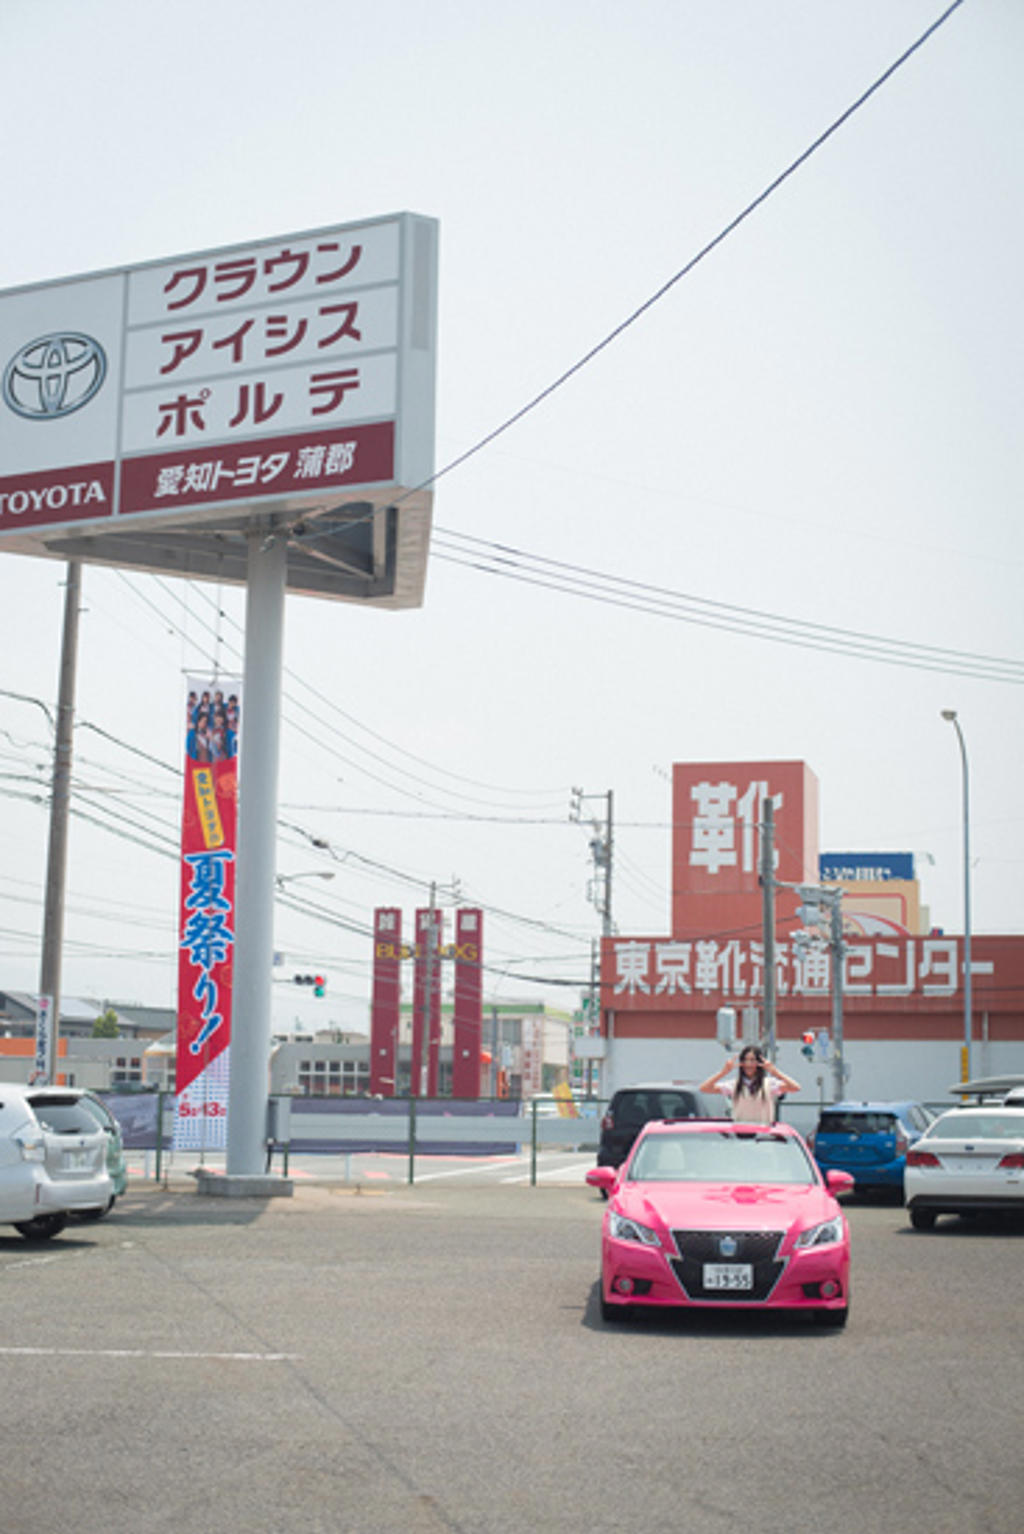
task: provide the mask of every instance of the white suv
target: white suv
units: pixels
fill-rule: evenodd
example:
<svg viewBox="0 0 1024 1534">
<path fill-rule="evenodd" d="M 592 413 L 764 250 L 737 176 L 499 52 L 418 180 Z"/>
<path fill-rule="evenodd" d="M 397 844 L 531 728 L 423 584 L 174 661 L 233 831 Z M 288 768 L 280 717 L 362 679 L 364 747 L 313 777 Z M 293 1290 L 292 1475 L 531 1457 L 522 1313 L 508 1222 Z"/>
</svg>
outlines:
<svg viewBox="0 0 1024 1534">
<path fill-rule="evenodd" d="M 80 1101 L 80 1093 L 60 1088 L 0 1083 L 0 1224 L 11 1223 L 24 1237 L 47 1239 L 63 1230 L 70 1212 L 107 1207 L 114 1193 L 107 1170 L 107 1135 Z"/>
</svg>

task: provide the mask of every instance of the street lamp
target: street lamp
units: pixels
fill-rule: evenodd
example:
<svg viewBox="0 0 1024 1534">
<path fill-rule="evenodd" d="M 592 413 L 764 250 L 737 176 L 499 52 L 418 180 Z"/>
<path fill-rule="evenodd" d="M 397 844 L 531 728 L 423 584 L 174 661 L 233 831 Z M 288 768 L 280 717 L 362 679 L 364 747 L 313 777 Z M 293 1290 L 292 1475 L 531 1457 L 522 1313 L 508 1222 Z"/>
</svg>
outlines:
<svg viewBox="0 0 1024 1534">
<path fill-rule="evenodd" d="M 327 870 L 319 870 L 285 875 L 275 875 L 275 881 L 278 889 L 283 889 L 286 884 L 298 880 L 313 878 L 328 880 L 334 879 L 335 872 Z"/>
<path fill-rule="evenodd" d="M 969 776 L 966 746 L 956 710 L 945 709 L 940 711 L 942 718 L 953 725 L 958 739 L 962 765 L 963 874 L 964 886 L 964 1040 L 962 1052 L 961 1081 L 970 1081 L 970 1064 L 972 1021 L 972 974 L 971 941 Z"/>
</svg>

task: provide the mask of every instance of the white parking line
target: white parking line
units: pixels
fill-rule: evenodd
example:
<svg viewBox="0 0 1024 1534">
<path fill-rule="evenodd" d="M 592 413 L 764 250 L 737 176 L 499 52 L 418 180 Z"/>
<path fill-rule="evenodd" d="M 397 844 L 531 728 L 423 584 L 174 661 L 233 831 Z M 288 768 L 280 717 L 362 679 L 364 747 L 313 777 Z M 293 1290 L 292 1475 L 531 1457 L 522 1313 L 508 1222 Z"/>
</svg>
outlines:
<svg viewBox="0 0 1024 1534">
<path fill-rule="evenodd" d="M 136 1358 L 145 1359 L 262 1362 L 295 1361 L 303 1355 L 280 1353 L 209 1352 L 174 1350 L 118 1349 L 85 1349 L 42 1347 L 0 1347 L 0 1356 L 57 1357 Z"/>
<path fill-rule="evenodd" d="M 59 1252 L 55 1252 L 44 1256 L 23 1259 L 17 1258 L 3 1264 L 3 1271 L 11 1270 L 52 1263 L 64 1259 L 68 1256 Z"/>
<path fill-rule="evenodd" d="M 482 1172 L 499 1171 L 501 1167 L 527 1165 L 529 1157 L 514 1156 L 511 1157 L 492 1158 L 485 1168 L 478 1161 L 472 1165 L 435 1172 L 422 1173 L 417 1169 L 414 1173 L 416 1183 L 461 1176 L 478 1175 Z M 504 1181 L 519 1179 L 500 1179 Z"/>
<path fill-rule="evenodd" d="M 552 1167 L 546 1164 L 542 1169 L 538 1164 L 536 1181 L 539 1183 L 546 1180 L 560 1179 L 573 1183 L 583 1183 L 589 1166 L 582 1166 L 575 1160 Z M 500 1180 L 508 1184 L 529 1182 L 528 1161 L 526 1173 L 511 1177 L 505 1177 Z"/>
</svg>

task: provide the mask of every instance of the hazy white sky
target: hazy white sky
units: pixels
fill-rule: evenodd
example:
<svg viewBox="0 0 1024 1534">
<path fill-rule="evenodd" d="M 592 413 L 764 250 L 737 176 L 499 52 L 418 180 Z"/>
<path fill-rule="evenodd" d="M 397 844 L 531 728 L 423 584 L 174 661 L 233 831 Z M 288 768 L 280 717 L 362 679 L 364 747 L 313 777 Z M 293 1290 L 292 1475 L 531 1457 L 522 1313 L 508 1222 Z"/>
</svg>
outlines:
<svg viewBox="0 0 1024 1534">
<path fill-rule="evenodd" d="M 958 708 L 971 756 L 974 930 L 1024 931 L 1021 686 L 786 646 L 493 576 L 447 559 L 455 532 L 705 599 L 956 651 L 1021 659 L 1021 170 L 1023 10 L 1016 0 L 971 0 L 769 201 L 599 357 L 514 428 L 439 483 L 425 607 L 399 615 L 289 598 L 279 868 L 336 875 L 291 886 L 342 922 L 366 928 L 375 904 L 422 905 L 433 879 L 486 906 L 487 998 L 538 996 L 571 1007 L 577 994 L 518 976 L 585 977 L 599 916 L 587 903 L 588 831 L 567 820 L 571 786 L 616 797 L 615 919 L 622 933 L 667 931 L 671 762 L 804 758 L 821 779 L 822 849 L 914 850 L 935 923 L 961 930 L 960 757 L 940 708 Z M 550 383 L 678 271 L 832 122 L 945 8 L 940 0 L 638 0 L 627 8 L 580 0 L 501 5 L 188 0 L 157 8 L 124 0 L 6 0 L 0 10 L 0 89 L 6 127 L 2 288 L 408 209 L 441 221 L 438 466 L 464 452 Z M 177 831 L 184 673 L 240 667 L 242 593 L 85 567 L 63 992 L 172 1003 L 178 868 L 170 854 Z M 38 981 L 50 740 L 41 708 L 0 696 L 1 988 L 33 989 Z M 64 566 L 0 553 L 4 688 L 54 705 Z M 368 937 L 282 910 L 276 940 L 292 970 L 323 969 L 331 987 L 318 1015 L 365 1021 L 371 960 Z M 298 993 L 280 980 L 278 1015 Z"/>
</svg>

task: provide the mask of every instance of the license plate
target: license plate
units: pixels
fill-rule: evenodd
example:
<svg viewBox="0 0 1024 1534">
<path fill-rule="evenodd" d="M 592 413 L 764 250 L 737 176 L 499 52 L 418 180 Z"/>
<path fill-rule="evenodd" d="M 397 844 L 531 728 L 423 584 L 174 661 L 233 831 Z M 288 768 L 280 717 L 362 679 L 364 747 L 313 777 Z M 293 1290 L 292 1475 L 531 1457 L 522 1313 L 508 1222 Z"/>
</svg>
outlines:
<svg viewBox="0 0 1024 1534">
<path fill-rule="evenodd" d="M 90 1163 L 89 1152 L 82 1150 L 72 1150 L 63 1152 L 63 1169 L 68 1170 L 80 1170 L 88 1167 Z"/>
<path fill-rule="evenodd" d="M 750 1290 L 753 1286 L 753 1273 L 751 1264 L 703 1264 L 703 1287 L 707 1290 Z"/>
<path fill-rule="evenodd" d="M 986 1174 L 991 1172 L 996 1168 L 997 1158 L 993 1156 L 953 1156 L 942 1158 L 944 1167 L 951 1171 L 970 1174 L 974 1173 Z"/>
</svg>

